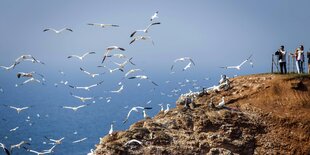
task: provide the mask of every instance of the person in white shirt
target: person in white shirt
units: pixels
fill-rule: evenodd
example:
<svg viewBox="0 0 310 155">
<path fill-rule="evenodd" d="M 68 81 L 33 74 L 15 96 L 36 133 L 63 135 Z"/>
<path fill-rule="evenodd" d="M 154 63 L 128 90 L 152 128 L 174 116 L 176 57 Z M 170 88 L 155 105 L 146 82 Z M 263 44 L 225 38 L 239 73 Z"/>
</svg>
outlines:
<svg viewBox="0 0 310 155">
<path fill-rule="evenodd" d="M 303 66 L 304 58 L 303 45 L 300 46 L 300 47 L 296 49 L 295 53 L 296 61 L 296 66 L 298 74 L 303 73 Z"/>
<path fill-rule="evenodd" d="M 281 74 L 283 74 L 284 71 L 285 75 L 287 73 L 286 64 L 286 51 L 284 50 L 284 46 L 282 45 L 278 51 L 279 53 L 278 52 L 279 56 L 278 54 L 279 58 L 279 62 Z"/>
</svg>

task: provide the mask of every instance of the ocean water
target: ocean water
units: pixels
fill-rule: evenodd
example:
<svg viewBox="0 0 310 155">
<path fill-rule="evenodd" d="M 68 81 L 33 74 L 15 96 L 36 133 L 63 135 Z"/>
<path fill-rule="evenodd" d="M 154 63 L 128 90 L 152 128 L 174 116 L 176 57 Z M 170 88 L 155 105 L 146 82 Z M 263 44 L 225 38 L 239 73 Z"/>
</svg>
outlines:
<svg viewBox="0 0 310 155">
<path fill-rule="evenodd" d="M 179 95 L 190 90 L 195 91 L 201 90 L 201 87 L 213 86 L 219 80 L 219 74 L 198 74 L 202 72 L 194 67 L 184 72 L 178 69 L 175 74 L 170 74 L 169 65 L 166 70 L 160 73 L 153 71 L 146 71 L 136 74 L 144 74 L 149 75 L 151 79 L 160 86 L 155 86 L 147 80 L 130 79 L 122 79 L 125 73 L 117 72 L 111 74 L 107 72 L 103 75 L 93 78 L 79 71 L 78 65 L 74 71 L 68 69 L 64 71 L 65 75 L 60 74 L 57 70 L 47 65 L 32 64 L 26 62 L 10 71 L 1 71 L 1 86 L 5 92 L 0 93 L 0 142 L 5 144 L 8 147 L 23 140 L 28 141 L 32 144 L 26 147 L 34 150 L 41 151 L 50 148 L 49 142 L 44 136 L 55 139 L 65 138 L 62 144 L 57 146 L 54 150 L 54 154 L 61 155 L 83 155 L 95 148 L 94 145 L 99 143 L 99 138 L 105 136 L 109 131 L 111 122 L 115 121 L 114 131 L 121 130 L 125 130 L 133 123 L 144 118 L 142 113 L 133 113 L 126 124 L 122 123 L 131 107 L 136 106 L 148 106 L 154 108 L 146 112 L 150 116 L 155 116 L 159 111 L 161 107 L 157 105 L 161 103 L 166 107 L 167 103 L 171 104 L 171 108 L 175 107 L 175 102 Z M 29 83 L 15 88 L 15 84 L 21 83 L 26 79 L 16 79 L 16 72 L 25 70 L 34 70 L 45 75 L 46 81 L 44 85 L 36 83 Z M 70 95 L 70 92 L 78 96 L 91 97 L 103 97 L 86 102 L 89 106 L 82 108 L 75 112 L 67 109 L 63 109 L 62 106 L 77 106 L 83 103 Z M 67 79 L 69 84 L 77 86 L 85 86 L 93 84 L 103 80 L 103 84 L 93 88 L 89 91 L 74 89 L 59 83 L 61 80 L 66 81 Z M 13 109 L 9 108 L 3 105 L 15 106 L 17 107 L 32 106 L 28 109 L 23 111 L 19 114 Z M 117 94 L 110 93 L 109 91 L 119 89 L 118 82 L 122 82 L 124 89 L 121 93 Z M 14 149 L 13 154 L 33 154 L 21 149 Z M 86 137 L 87 140 L 74 144 L 72 142 Z M 103 72 L 103 69 L 96 69 L 92 66 L 91 68 L 98 72 Z M 176 93 L 170 92 L 175 89 L 181 89 Z M 8 131 L 16 127 L 20 127 L 15 131 Z M 107 97 L 111 97 L 111 101 L 107 103 Z M 137 67 L 139 66 L 133 66 L 125 70 Z M 53 85 L 58 82 L 57 88 Z"/>
</svg>

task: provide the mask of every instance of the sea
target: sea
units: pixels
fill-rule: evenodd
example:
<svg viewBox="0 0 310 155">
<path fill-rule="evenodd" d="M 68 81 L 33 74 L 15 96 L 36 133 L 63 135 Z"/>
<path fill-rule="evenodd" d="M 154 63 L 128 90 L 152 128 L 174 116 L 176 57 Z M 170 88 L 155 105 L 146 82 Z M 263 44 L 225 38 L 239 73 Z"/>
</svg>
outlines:
<svg viewBox="0 0 310 155">
<path fill-rule="evenodd" d="M 65 137 L 61 144 L 56 146 L 53 153 L 59 155 L 85 155 L 99 143 L 99 138 L 107 135 L 110 128 L 111 123 L 114 122 L 114 131 L 127 130 L 129 126 L 138 121 L 143 119 L 142 110 L 138 113 L 132 113 L 128 121 L 124 125 L 123 122 L 132 106 L 142 106 L 153 107 L 146 112 L 151 117 L 155 116 L 160 110 L 159 104 L 163 104 L 166 109 L 166 104 L 170 104 L 172 109 L 176 106 L 175 102 L 182 93 L 186 93 L 190 91 L 201 91 L 203 87 L 209 87 L 217 84 L 221 74 L 210 74 L 210 72 L 199 70 L 194 66 L 183 72 L 182 69 L 187 63 L 179 63 L 172 72 L 169 65 L 165 70 L 149 71 L 145 70 L 135 73 L 129 76 L 140 75 L 147 75 L 150 80 L 144 80 L 123 78 L 126 71 L 133 68 L 137 68 L 139 66 L 131 66 L 126 68 L 125 72 L 117 71 L 111 73 L 103 68 L 87 67 L 94 72 L 101 72 L 105 74 L 93 78 L 79 70 L 79 66 L 69 68 L 63 67 L 63 70 L 47 65 L 35 64 L 28 62 L 23 62 L 14 69 L 9 71 L 1 70 L 1 78 L 0 87 L 4 90 L 0 95 L 0 142 L 9 147 L 22 141 L 27 141 L 31 145 L 22 145 L 27 148 L 38 151 L 46 150 L 52 147 L 51 142 L 46 138 L 55 139 L 59 139 Z M 28 78 L 17 78 L 16 73 L 22 71 L 34 71 L 43 75 L 45 80 L 44 84 L 40 83 L 32 82 L 22 85 L 18 85 Z M 99 82 L 104 81 L 101 85 L 91 88 L 90 91 L 71 88 L 69 85 L 78 86 L 88 86 Z M 70 93 L 78 96 L 89 97 L 96 97 L 93 99 L 84 103 L 70 95 Z M 18 155 L 33 154 L 22 148 L 13 150 L 13 154 Z M 64 109 L 63 106 L 78 106 L 84 104 L 89 105 L 76 111 L 68 109 Z M 30 107 L 18 114 L 16 110 L 9 108 L 9 106 L 22 107 Z M 125 88 L 119 93 L 112 93 L 109 91 L 118 90 L 122 84 Z M 71 143 L 82 138 L 88 138 L 80 143 Z M 42 81 L 40 76 L 35 75 L 35 77 Z M 151 81 L 155 82 L 158 86 L 154 85 Z M 5 154 L 1 150 L 0 154 Z M 16 130 L 9 131 L 16 128 Z"/>
</svg>

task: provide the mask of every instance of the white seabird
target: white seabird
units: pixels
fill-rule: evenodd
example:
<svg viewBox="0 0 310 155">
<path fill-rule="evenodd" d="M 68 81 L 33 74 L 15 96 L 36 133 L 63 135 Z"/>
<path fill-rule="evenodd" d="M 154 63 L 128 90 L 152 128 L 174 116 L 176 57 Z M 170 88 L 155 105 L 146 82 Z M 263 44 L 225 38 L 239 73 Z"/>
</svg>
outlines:
<svg viewBox="0 0 310 155">
<path fill-rule="evenodd" d="M 51 139 L 45 136 L 45 138 L 52 142 L 53 143 L 49 143 L 53 145 L 58 145 L 62 143 L 63 139 L 65 139 L 65 137 L 63 137 L 57 140 L 58 139 Z"/>
<path fill-rule="evenodd" d="M 102 81 L 100 82 L 99 83 L 88 86 L 82 87 L 75 86 L 69 85 L 69 87 L 77 89 L 83 89 L 89 91 L 91 90 L 89 89 L 97 86 L 103 83 L 105 81 Z"/>
<path fill-rule="evenodd" d="M 70 91 L 70 95 L 74 97 L 75 98 L 79 99 L 80 101 L 85 102 L 85 101 L 94 99 L 94 97 L 83 97 L 75 95 L 73 95 Z"/>
<path fill-rule="evenodd" d="M 134 73 L 138 71 L 143 71 L 140 69 L 132 69 L 130 70 L 126 73 L 124 77 L 126 77 L 130 74 Z"/>
<path fill-rule="evenodd" d="M 15 66 L 19 63 L 14 62 L 12 65 L 7 67 L 8 66 L 0 66 L 0 68 L 2 68 L 6 70 L 10 70 L 15 68 Z"/>
<path fill-rule="evenodd" d="M 43 32 L 50 31 L 50 30 L 56 33 L 57 34 L 59 34 L 66 30 L 67 31 L 73 32 L 73 30 L 69 28 L 63 28 L 59 30 L 57 30 L 53 28 L 47 28 L 43 30 Z"/>
<path fill-rule="evenodd" d="M 118 70 L 122 72 L 124 72 L 124 70 L 120 68 L 118 68 L 112 69 L 106 66 L 102 66 L 100 65 L 96 67 L 102 67 L 108 69 L 110 73 L 114 73 L 113 72 Z"/>
<path fill-rule="evenodd" d="M 129 36 L 132 37 L 137 33 L 135 32 L 141 32 L 148 33 L 148 31 L 151 26 L 161 24 L 160 22 L 154 22 L 156 23 L 152 23 L 148 25 L 145 29 L 140 30 L 136 30 Z"/>
<path fill-rule="evenodd" d="M 128 141 L 123 145 L 126 146 L 132 143 L 137 143 L 141 145 L 142 145 L 142 142 L 138 140 L 134 139 Z"/>
<path fill-rule="evenodd" d="M 109 24 L 95 23 L 89 23 L 86 25 L 94 26 L 98 26 L 102 28 L 109 27 L 119 27 L 119 25 L 113 24 Z"/>
<path fill-rule="evenodd" d="M 85 70 L 81 67 L 80 66 L 80 70 L 86 74 L 92 77 L 93 78 L 100 75 L 105 74 L 103 73 L 91 73 Z"/>
<path fill-rule="evenodd" d="M 191 57 L 183 57 L 181 58 L 175 59 L 174 62 L 175 63 L 182 61 L 180 62 L 189 61 L 190 61 L 194 66 L 195 64 Z M 173 64 L 170 69 L 173 70 L 174 66 Z M 192 64 L 187 64 L 190 65 Z M 183 67 L 183 69 L 184 69 L 184 68 Z"/>
<path fill-rule="evenodd" d="M 72 142 L 74 144 L 75 143 L 79 143 L 83 141 L 87 140 L 87 137 L 83 138 Z"/>
<path fill-rule="evenodd" d="M 164 110 L 164 114 L 168 113 L 170 109 L 169 106 L 170 108 L 170 104 L 167 104 L 166 106 L 166 110 Z"/>
<path fill-rule="evenodd" d="M 219 108 L 220 108 L 224 107 L 225 103 L 224 97 L 223 96 L 221 102 L 216 106 Z"/>
<path fill-rule="evenodd" d="M 85 56 L 92 54 L 97 54 L 94 52 L 88 52 L 86 53 L 81 56 L 75 55 L 71 55 L 66 58 L 73 58 L 73 57 L 77 58 L 81 60 L 83 60 Z"/>
<path fill-rule="evenodd" d="M 2 148 L 6 155 L 11 155 L 11 153 L 6 147 L 3 143 L 0 143 L 0 147 Z"/>
<path fill-rule="evenodd" d="M 82 105 L 73 107 L 69 106 L 62 106 L 62 108 L 66 109 L 70 109 L 76 112 L 78 110 L 81 108 L 85 107 L 91 104 L 84 104 Z"/>
<path fill-rule="evenodd" d="M 18 114 L 22 111 L 27 109 L 33 106 L 27 107 L 21 107 L 21 108 L 13 106 L 3 105 L 10 108 L 16 110 Z"/>
<path fill-rule="evenodd" d="M 114 62 L 113 63 L 118 66 L 119 69 L 124 70 L 124 67 L 129 63 L 133 65 L 136 65 L 131 61 L 133 58 L 134 57 L 131 58 L 127 60 L 122 63 L 118 63 Z"/>
<path fill-rule="evenodd" d="M 130 79 L 135 79 L 138 78 L 136 79 L 146 80 L 144 79 L 148 80 L 156 86 L 158 86 L 158 84 L 157 84 L 153 81 L 149 79 L 146 75 L 137 75 L 135 76 L 127 78 Z"/>
<path fill-rule="evenodd" d="M 132 111 L 138 112 L 138 109 L 144 109 L 142 110 L 148 109 L 146 110 L 152 109 L 152 107 L 148 107 L 136 106 L 137 107 L 132 107 L 128 113 L 127 116 L 123 122 L 123 124 L 126 123 Z"/>
<path fill-rule="evenodd" d="M 115 46 L 110 46 L 106 48 L 106 51 L 103 57 L 102 62 L 103 63 L 108 56 L 111 51 L 114 50 L 119 49 L 117 50 L 125 51 L 125 49 L 121 47 Z"/>
<path fill-rule="evenodd" d="M 152 17 L 151 15 L 150 21 L 152 21 L 157 18 L 159 18 L 158 15 L 159 11 L 156 11 Z"/>
<path fill-rule="evenodd" d="M 122 93 L 120 92 L 124 89 L 124 85 L 120 85 L 122 86 L 117 90 L 113 91 L 109 91 L 112 93 Z"/>
<path fill-rule="evenodd" d="M 141 40 L 150 40 L 154 46 L 154 41 L 150 38 L 152 37 L 146 36 L 138 36 L 134 38 L 129 44 L 131 44 L 136 41 Z"/>
<path fill-rule="evenodd" d="M 230 66 L 222 67 L 220 68 L 231 69 L 235 69 L 240 70 L 243 64 L 250 60 L 250 59 L 252 56 L 251 54 L 250 57 L 249 57 L 240 64 L 236 66 Z"/>
</svg>

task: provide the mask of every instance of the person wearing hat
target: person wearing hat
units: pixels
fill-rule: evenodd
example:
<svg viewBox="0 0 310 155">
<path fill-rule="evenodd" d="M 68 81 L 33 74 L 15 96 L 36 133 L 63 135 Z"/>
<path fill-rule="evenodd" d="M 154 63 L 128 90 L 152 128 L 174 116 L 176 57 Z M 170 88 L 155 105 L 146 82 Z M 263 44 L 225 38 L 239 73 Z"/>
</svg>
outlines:
<svg viewBox="0 0 310 155">
<path fill-rule="evenodd" d="M 281 45 L 279 51 L 278 49 L 279 55 L 279 62 L 281 74 L 283 74 L 284 71 L 285 75 L 287 73 L 286 62 L 286 50 L 285 52 L 284 47 L 285 46 Z"/>
</svg>

